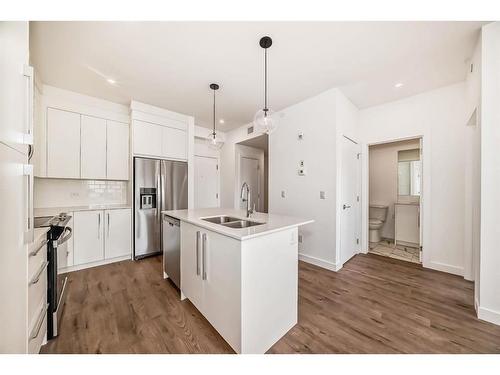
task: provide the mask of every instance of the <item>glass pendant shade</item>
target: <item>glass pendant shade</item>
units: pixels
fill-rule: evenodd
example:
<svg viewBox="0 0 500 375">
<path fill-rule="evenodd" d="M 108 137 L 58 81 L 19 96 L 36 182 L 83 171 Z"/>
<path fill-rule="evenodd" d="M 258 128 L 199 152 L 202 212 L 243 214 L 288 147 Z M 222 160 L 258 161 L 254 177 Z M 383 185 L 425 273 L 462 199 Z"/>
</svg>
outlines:
<svg viewBox="0 0 500 375">
<path fill-rule="evenodd" d="M 217 133 L 216 131 L 214 134 L 214 131 L 210 131 L 206 138 L 206 143 L 208 147 L 215 150 L 219 150 L 223 145 L 223 141 Z"/>
<path fill-rule="evenodd" d="M 274 131 L 277 127 L 274 111 L 268 109 L 266 112 L 262 109 L 257 111 L 254 117 L 254 125 L 256 126 L 256 130 L 263 133 L 270 134 Z"/>
</svg>

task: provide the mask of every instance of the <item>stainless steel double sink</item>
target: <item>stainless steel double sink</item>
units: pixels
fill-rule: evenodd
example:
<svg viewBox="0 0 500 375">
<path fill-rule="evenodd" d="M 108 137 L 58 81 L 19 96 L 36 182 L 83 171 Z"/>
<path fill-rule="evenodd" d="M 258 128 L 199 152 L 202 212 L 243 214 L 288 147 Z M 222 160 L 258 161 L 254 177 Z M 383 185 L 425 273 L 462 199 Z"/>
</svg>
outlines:
<svg viewBox="0 0 500 375">
<path fill-rule="evenodd" d="M 231 228 L 236 228 L 238 229 L 251 227 L 264 224 L 264 223 L 241 219 L 222 215 L 224 216 L 218 216 L 212 217 L 202 218 L 202 220 L 221 225 Z"/>
</svg>

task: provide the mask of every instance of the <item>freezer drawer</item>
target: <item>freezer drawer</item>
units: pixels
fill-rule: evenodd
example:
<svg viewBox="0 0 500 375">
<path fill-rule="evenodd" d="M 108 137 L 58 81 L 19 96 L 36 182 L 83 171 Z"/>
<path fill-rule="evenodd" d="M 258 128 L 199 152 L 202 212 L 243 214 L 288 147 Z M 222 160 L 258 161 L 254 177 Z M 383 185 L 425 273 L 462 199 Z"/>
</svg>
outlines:
<svg viewBox="0 0 500 375">
<path fill-rule="evenodd" d="M 180 222 L 176 219 L 163 214 L 163 242 L 162 240 L 163 248 L 163 265 L 165 274 L 173 281 L 176 286 L 180 288 Z"/>
</svg>

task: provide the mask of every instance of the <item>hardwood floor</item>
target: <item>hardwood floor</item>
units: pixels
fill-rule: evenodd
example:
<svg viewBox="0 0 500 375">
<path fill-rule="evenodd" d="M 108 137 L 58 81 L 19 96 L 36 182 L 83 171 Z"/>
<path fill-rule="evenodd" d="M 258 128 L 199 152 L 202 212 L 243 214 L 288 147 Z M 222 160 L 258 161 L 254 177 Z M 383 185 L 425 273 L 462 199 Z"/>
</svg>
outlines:
<svg viewBox="0 0 500 375">
<path fill-rule="evenodd" d="M 425 269 L 418 265 L 370 254 L 354 256 L 337 274 L 303 262 L 299 264 L 299 323 L 270 349 L 268 353 L 500 353 L 500 327 L 476 319 L 473 306 L 473 284 L 460 277 Z M 178 292 L 170 282 L 162 279 L 161 256 L 136 262 L 126 261 L 71 273 L 69 279 L 68 296 L 59 337 L 42 347 L 42 353 L 233 353 L 232 349 L 189 302 L 178 300 Z"/>
</svg>

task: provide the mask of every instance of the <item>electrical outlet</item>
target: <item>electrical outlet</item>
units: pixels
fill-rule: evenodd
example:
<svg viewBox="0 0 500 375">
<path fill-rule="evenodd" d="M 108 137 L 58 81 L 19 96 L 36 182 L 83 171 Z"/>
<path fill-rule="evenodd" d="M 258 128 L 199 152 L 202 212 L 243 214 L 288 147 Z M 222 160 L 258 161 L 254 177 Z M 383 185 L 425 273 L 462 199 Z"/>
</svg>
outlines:
<svg viewBox="0 0 500 375">
<path fill-rule="evenodd" d="M 303 238 L 302 234 L 298 234 L 298 242 L 301 243 L 303 242 Z"/>
<path fill-rule="evenodd" d="M 81 195 L 77 192 L 71 192 L 70 195 L 71 198 L 76 198 L 80 196 Z"/>
<path fill-rule="evenodd" d="M 299 132 L 297 136 L 299 141 L 303 140 L 304 138 L 304 134 L 303 132 Z"/>
</svg>

